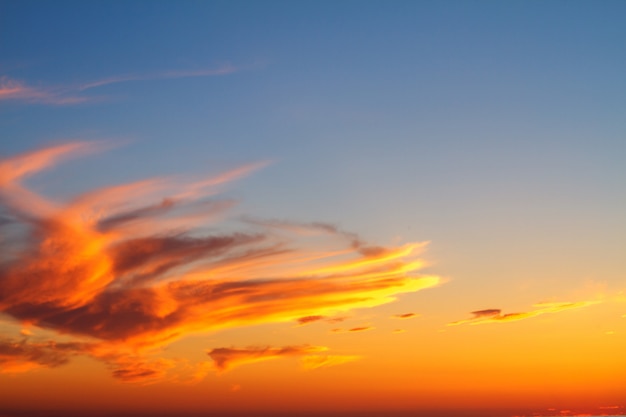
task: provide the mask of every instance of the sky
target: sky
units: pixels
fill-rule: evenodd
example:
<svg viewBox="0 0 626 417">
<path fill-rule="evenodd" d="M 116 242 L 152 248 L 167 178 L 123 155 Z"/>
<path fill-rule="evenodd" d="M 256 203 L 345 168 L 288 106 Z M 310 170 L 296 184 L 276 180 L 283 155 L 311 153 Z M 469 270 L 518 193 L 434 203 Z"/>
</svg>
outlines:
<svg viewBox="0 0 626 417">
<path fill-rule="evenodd" d="M 139 415 L 271 415 L 532 416 L 626 415 L 626 25 L 626 3 L 622 1 L 186 1 L 0 1 L 0 416 Z"/>
</svg>

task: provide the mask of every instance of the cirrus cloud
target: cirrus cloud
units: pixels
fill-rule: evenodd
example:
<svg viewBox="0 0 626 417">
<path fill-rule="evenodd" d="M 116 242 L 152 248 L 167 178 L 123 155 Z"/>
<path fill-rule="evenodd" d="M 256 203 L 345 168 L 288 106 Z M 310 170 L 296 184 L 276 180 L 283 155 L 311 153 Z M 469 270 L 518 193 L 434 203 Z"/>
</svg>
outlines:
<svg viewBox="0 0 626 417">
<path fill-rule="evenodd" d="M 471 313 L 472 317 L 468 319 L 452 322 L 447 325 L 451 326 L 453 325 L 470 324 L 472 325 L 489 323 L 517 321 L 538 316 L 548 313 L 556 313 L 567 310 L 587 307 L 598 303 L 600 301 L 582 301 L 580 302 L 551 302 L 539 303 L 534 305 L 535 309 L 527 312 L 511 313 L 502 314 L 501 309 L 488 309 L 475 311 Z"/>
<path fill-rule="evenodd" d="M 149 81 L 198 77 L 209 77 L 227 75 L 238 71 L 237 67 L 227 64 L 219 67 L 194 70 L 180 70 L 130 74 L 108 77 L 77 85 L 43 86 L 32 85 L 20 80 L 14 79 L 7 76 L 0 76 L 0 101 L 11 101 L 32 104 L 55 105 L 71 105 L 94 101 L 96 97 L 85 94 L 85 91 L 114 84 L 136 81 Z"/>
</svg>

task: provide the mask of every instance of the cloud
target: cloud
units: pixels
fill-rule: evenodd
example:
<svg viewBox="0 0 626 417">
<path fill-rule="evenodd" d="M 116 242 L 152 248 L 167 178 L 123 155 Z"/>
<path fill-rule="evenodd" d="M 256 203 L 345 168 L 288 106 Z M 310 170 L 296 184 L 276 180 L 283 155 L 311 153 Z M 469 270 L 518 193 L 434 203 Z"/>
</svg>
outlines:
<svg viewBox="0 0 626 417">
<path fill-rule="evenodd" d="M 28 103 L 33 103 L 55 105 L 62 105 L 75 104 L 87 101 L 88 98 L 72 94 L 72 89 L 64 88 L 35 87 L 27 85 L 21 81 L 2 76 L 0 79 L 0 101 L 16 101 Z"/>
<path fill-rule="evenodd" d="M 375 329 L 373 328 L 375 327 L 367 326 L 361 326 L 359 327 L 355 327 L 347 329 L 336 328 L 331 330 L 331 332 L 335 333 L 356 332 L 361 332 L 371 330 Z"/>
<path fill-rule="evenodd" d="M 37 368 L 51 368 L 60 366 L 66 364 L 69 360 L 70 356 L 80 350 L 80 345 L 76 344 L 62 343 L 56 343 L 52 341 L 41 343 L 30 343 L 25 339 L 18 341 L 6 338 L 0 338 L 0 373 L 18 373 L 27 371 Z"/>
<path fill-rule="evenodd" d="M 139 383 L 145 385 L 157 382 L 164 378 L 168 369 L 175 367 L 174 361 L 160 358 L 152 361 L 135 360 L 131 359 L 121 360 L 117 363 L 111 365 L 113 377 L 123 382 Z"/>
<path fill-rule="evenodd" d="M 164 80 L 197 77 L 206 77 L 227 75 L 235 72 L 239 69 L 231 65 L 225 65 L 212 69 L 165 71 L 141 74 L 132 74 L 105 78 L 78 85 L 67 85 L 52 87 L 37 86 L 29 85 L 22 81 L 3 76 L 0 77 L 0 101 L 12 101 L 50 105 L 69 105 L 82 103 L 95 100 L 93 96 L 86 95 L 85 91 L 113 84 L 136 81 Z"/>
<path fill-rule="evenodd" d="M 248 364 L 282 357 L 301 356 L 323 351 L 327 350 L 327 347 L 315 346 L 289 346 L 280 348 L 266 347 L 230 348 L 215 348 L 208 352 L 209 357 L 213 360 L 216 368 L 220 371 L 225 371 L 244 364 Z"/>
<path fill-rule="evenodd" d="M 324 367 L 327 367 L 339 365 L 346 363 L 355 361 L 361 359 L 361 356 L 355 355 L 308 355 L 301 358 L 301 363 L 303 368 L 307 370 L 312 370 Z"/>
<path fill-rule="evenodd" d="M 77 355 L 88 356 L 103 362 L 111 371 L 113 377 L 123 382 L 131 382 L 145 384 L 153 382 L 163 378 L 167 370 L 175 366 L 174 361 L 160 358 L 148 360 L 129 349 L 122 346 L 116 348 L 105 343 L 91 342 L 58 342 L 53 340 L 41 341 L 32 341 L 26 337 L 19 341 L 7 338 L 0 338 L 0 373 L 19 373 L 41 368 L 55 368 L 69 363 L 72 357 Z"/>
<path fill-rule="evenodd" d="M 453 322 L 448 324 L 449 326 L 453 325 L 468 324 L 481 324 L 499 322 L 504 322 L 517 321 L 537 316 L 548 313 L 555 313 L 567 310 L 586 307 L 597 303 L 600 301 L 583 301 L 579 302 L 548 302 L 535 304 L 536 309 L 528 312 L 502 314 L 501 309 L 490 309 L 475 311 L 471 313 L 473 317 L 463 320 Z"/>
<path fill-rule="evenodd" d="M 326 318 L 325 316 L 318 315 L 315 315 L 311 316 L 307 316 L 298 318 L 297 321 L 300 325 L 303 325 L 322 320 Z"/>
<path fill-rule="evenodd" d="M 338 323 L 342 322 L 350 318 L 346 316 L 337 316 L 339 317 L 335 317 L 327 318 L 325 321 L 328 323 L 332 323 L 330 324 Z"/>
<path fill-rule="evenodd" d="M 348 329 L 349 332 L 359 332 L 366 331 L 374 329 L 373 327 L 369 326 L 363 326 L 361 327 L 356 327 Z"/>
<path fill-rule="evenodd" d="M 139 74 L 110 77 L 83 84 L 77 89 L 82 91 L 112 84 L 134 81 L 141 81 L 156 80 L 173 79 L 197 77 L 205 77 L 227 75 L 235 72 L 239 69 L 231 65 L 223 65 L 223 66 L 213 69 L 188 70 L 170 71 L 166 71 L 144 74 Z"/>
<path fill-rule="evenodd" d="M 417 313 L 404 313 L 402 314 L 397 314 L 392 316 L 392 318 L 401 319 L 405 319 L 414 318 L 420 315 L 416 314 Z"/>
<path fill-rule="evenodd" d="M 220 222 L 236 202 L 215 198 L 221 187 L 262 167 L 266 163 L 248 164 L 206 179 L 182 182 L 173 178 L 157 178 L 92 190 L 66 200 L 52 199 L 30 189 L 25 183 L 28 178 L 68 158 L 80 156 L 103 148 L 102 144 L 75 142 L 51 147 L 0 160 L 0 213 L 10 221 L 0 222 L 0 236 L 10 229 L 15 238 L 0 240 L 0 311 L 30 328 L 41 328 L 73 337 L 78 341 L 89 340 L 91 345 L 73 353 L 95 357 L 110 366 L 115 377 L 127 381 L 157 378 L 170 368 L 157 361 L 160 349 L 187 335 L 241 326 L 298 320 L 302 322 L 392 302 L 398 295 L 437 286 L 439 277 L 421 276 L 417 273 L 423 264 L 417 257 L 425 244 L 413 243 L 384 248 L 367 244 L 359 237 L 330 225 L 270 221 L 253 223 L 229 218 L 228 227 L 220 228 Z M 132 364 L 122 363 L 122 357 L 132 357 Z"/>
</svg>

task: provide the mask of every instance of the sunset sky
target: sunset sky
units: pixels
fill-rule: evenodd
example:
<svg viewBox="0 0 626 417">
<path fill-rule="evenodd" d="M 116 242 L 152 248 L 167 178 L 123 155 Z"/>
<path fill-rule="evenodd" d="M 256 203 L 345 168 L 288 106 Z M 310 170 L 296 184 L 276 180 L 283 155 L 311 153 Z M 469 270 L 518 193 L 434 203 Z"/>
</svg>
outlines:
<svg viewBox="0 0 626 417">
<path fill-rule="evenodd" d="M 362 413 L 439 417 L 626 415 L 626 1 L 582 1 L 62 1 L 0 0 L 0 417 L 115 415 L 246 415 Z"/>
</svg>

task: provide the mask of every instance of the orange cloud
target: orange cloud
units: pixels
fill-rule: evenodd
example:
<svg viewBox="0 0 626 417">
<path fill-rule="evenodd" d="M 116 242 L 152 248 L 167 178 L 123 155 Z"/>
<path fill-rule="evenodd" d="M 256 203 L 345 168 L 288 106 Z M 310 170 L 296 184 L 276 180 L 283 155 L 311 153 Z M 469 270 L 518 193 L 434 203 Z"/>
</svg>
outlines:
<svg viewBox="0 0 626 417">
<path fill-rule="evenodd" d="M 359 326 L 361 327 L 356 327 L 348 329 L 344 329 L 338 328 L 332 329 L 331 332 L 336 333 L 355 332 L 361 332 L 370 330 L 374 329 L 374 327 L 368 326 Z"/>
<path fill-rule="evenodd" d="M 43 343 L 30 343 L 25 339 L 18 341 L 4 338 L 0 340 L 0 373 L 17 373 L 26 371 L 37 368 L 51 368 L 66 364 L 69 360 L 71 355 L 81 350 L 81 345 L 73 343 L 57 343 L 50 341 Z"/>
<path fill-rule="evenodd" d="M 124 346 L 116 346 L 105 343 L 81 342 L 66 342 L 62 343 L 52 340 L 32 342 L 25 338 L 20 341 L 5 338 L 0 340 L 0 373 L 18 373 L 40 368 L 54 368 L 68 363 L 72 356 L 82 355 L 91 357 L 104 363 L 111 371 L 113 377 L 123 382 L 131 382 L 145 384 L 155 382 L 165 376 L 167 370 L 175 366 L 174 361 L 158 358 L 149 360 L 132 349 Z"/>
<path fill-rule="evenodd" d="M 330 324 L 338 323 L 342 322 L 348 319 L 350 317 L 342 316 L 337 316 L 339 317 L 335 317 L 327 318 L 325 321 L 328 323 L 332 323 Z"/>
<path fill-rule="evenodd" d="M 318 321 L 325 319 L 325 316 L 318 315 L 315 315 L 311 316 L 307 316 L 298 318 L 297 321 L 300 325 L 303 325 Z"/>
<path fill-rule="evenodd" d="M 0 161 L 0 210 L 4 219 L 0 224 L 0 232 L 12 233 L 12 239 L 0 240 L 0 311 L 27 326 L 44 328 L 81 339 L 95 340 L 89 348 L 76 351 L 104 361 L 118 378 L 129 381 L 160 376 L 169 368 L 158 361 L 149 366 L 146 357 L 158 355 L 158 349 L 190 333 L 207 332 L 239 326 L 330 316 L 357 308 L 372 307 L 393 301 L 397 295 L 432 287 L 439 283 L 439 277 L 417 275 L 422 262 L 416 258 L 424 244 L 410 243 L 397 247 L 379 247 L 366 244 L 355 234 L 342 231 L 332 225 L 243 221 L 241 230 L 204 233 L 205 226 L 225 216 L 235 202 L 214 199 L 220 187 L 259 168 L 264 164 L 246 165 L 204 180 L 182 183 L 170 178 L 160 178 L 93 190 L 65 201 L 50 199 L 29 189 L 24 180 L 66 158 L 101 149 L 101 144 L 71 143 L 28 153 Z M 132 366 L 119 361 L 126 355 L 133 357 Z"/>
<path fill-rule="evenodd" d="M 355 361 L 360 359 L 361 357 L 357 355 L 306 355 L 301 360 L 302 367 L 307 370 L 312 370 L 324 367 L 327 367 L 339 365 L 346 363 Z"/>
<path fill-rule="evenodd" d="M 310 316 L 306 316 L 298 318 L 297 321 L 299 325 L 303 325 L 315 322 L 323 321 L 330 324 L 337 323 L 345 321 L 348 317 L 330 317 L 319 315 L 314 315 Z"/>
<path fill-rule="evenodd" d="M 453 322 L 448 324 L 449 326 L 453 325 L 468 324 L 481 324 L 497 322 L 505 322 L 516 321 L 537 316 L 548 313 L 555 313 L 572 309 L 586 307 L 598 303 L 598 301 L 584 301 L 580 302 L 548 302 L 535 304 L 536 309 L 528 312 L 502 314 L 500 309 L 490 309 L 475 311 L 471 313 L 473 317 L 463 320 Z"/>
<path fill-rule="evenodd" d="M 167 370 L 174 367 L 174 361 L 162 359 L 152 360 L 154 361 L 146 361 L 139 359 L 131 359 L 121 360 L 117 363 L 111 365 L 113 378 L 114 377 L 124 382 L 138 383 L 145 385 L 156 382 L 162 379 L 166 376 Z"/>
<path fill-rule="evenodd" d="M 402 319 L 406 319 L 413 318 L 418 316 L 418 314 L 414 313 L 406 313 L 402 314 L 397 314 L 392 316 L 392 318 Z"/>
<path fill-rule="evenodd" d="M 213 349 L 207 353 L 214 362 L 216 368 L 220 371 L 225 371 L 231 369 L 236 366 L 289 356 L 301 356 L 323 351 L 327 350 L 327 347 L 315 346 L 289 346 L 280 348 L 264 347 L 232 348 L 219 348 Z"/>
<path fill-rule="evenodd" d="M 370 326 L 363 326 L 361 327 L 356 327 L 348 329 L 349 332 L 358 332 L 371 330 L 374 328 Z"/>
</svg>

